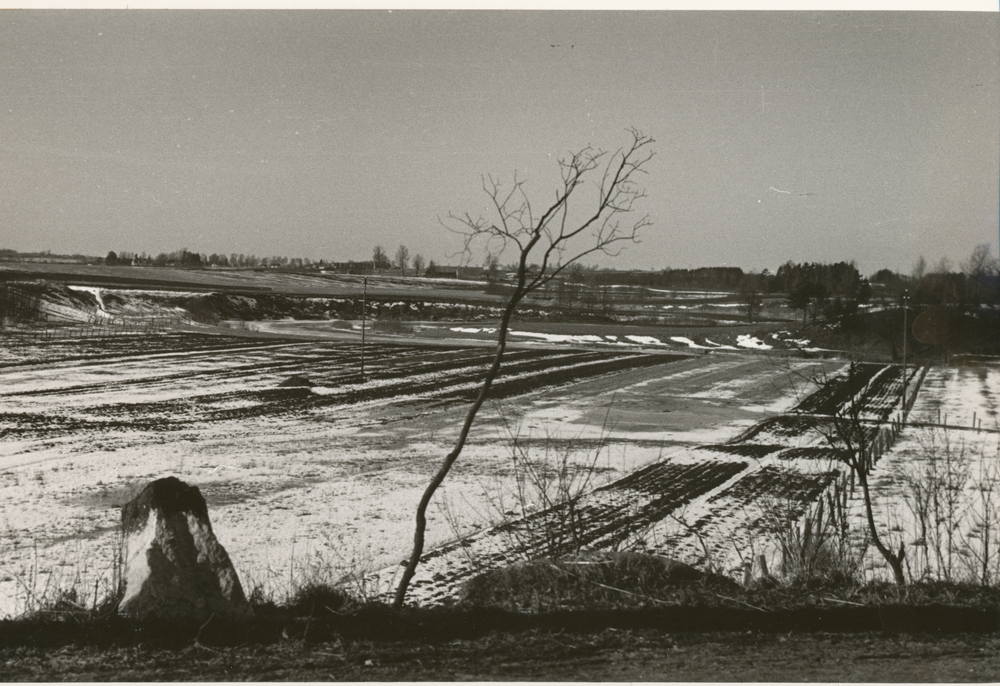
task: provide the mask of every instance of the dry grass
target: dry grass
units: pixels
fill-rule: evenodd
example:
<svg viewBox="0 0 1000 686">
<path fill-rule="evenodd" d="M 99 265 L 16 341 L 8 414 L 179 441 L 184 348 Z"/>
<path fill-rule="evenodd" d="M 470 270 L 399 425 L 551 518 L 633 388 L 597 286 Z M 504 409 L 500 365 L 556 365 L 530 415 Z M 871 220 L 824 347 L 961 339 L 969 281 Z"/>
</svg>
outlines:
<svg viewBox="0 0 1000 686">
<path fill-rule="evenodd" d="M 700 572 L 689 566 L 658 556 L 632 552 L 605 552 L 573 555 L 556 560 L 546 559 L 520 563 L 479 575 L 470 581 L 463 590 L 462 603 L 474 607 L 494 607 L 510 611 L 539 613 L 571 609 L 603 610 L 674 606 L 713 600 L 717 594 L 729 595 L 739 591 L 739 586 L 729 578 Z"/>
<path fill-rule="evenodd" d="M 661 557 L 639 553 L 592 553 L 555 560 L 537 560 L 483 573 L 466 584 L 461 602 L 466 606 L 495 608 L 513 612 L 543 613 L 566 610 L 585 611 L 618 611 L 642 608 L 694 607 L 785 612 L 818 607 L 841 608 L 874 608 L 896 604 L 916 608 L 935 606 L 1000 611 L 1000 587 L 972 583 L 924 582 L 901 587 L 887 582 L 859 583 L 844 573 L 811 574 L 786 578 L 762 577 L 743 587 L 725 576 L 704 573 Z"/>
</svg>

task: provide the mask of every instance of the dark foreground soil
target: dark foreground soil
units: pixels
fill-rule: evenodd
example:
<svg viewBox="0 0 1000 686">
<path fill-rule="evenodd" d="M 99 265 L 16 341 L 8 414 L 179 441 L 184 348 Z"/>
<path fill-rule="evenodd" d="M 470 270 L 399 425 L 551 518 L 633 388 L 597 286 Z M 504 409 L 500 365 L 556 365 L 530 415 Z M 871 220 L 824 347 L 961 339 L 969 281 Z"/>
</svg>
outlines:
<svg viewBox="0 0 1000 686">
<path fill-rule="evenodd" d="M 840 682 L 1000 681 L 1000 613 L 994 608 L 960 605 L 801 606 L 783 610 L 738 609 L 703 605 L 652 609 L 523 613 L 490 608 L 410 609 L 399 611 L 373 604 L 351 610 L 312 600 L 294 608 L 261 607 L 256 618 L 240 623 L 171 624 L 141 623 L 112 615 L 87 621 L 73 615 L 50 615 L 0 622 L 0 679 L 14 681 L 329 681 L 501 680 L 506 681 L 811 681 Z"/>
<path fill-rule="evenodd" d="M 682 633 L 608 628 L 585 635 L 561 632 L 494 633 L 472 640 L 456 639 L 448 642 L 327 640 L 315 643 L 293 638 L 265 646 L 207 647 L 197 642 L 182 649 L 151 648 L 144 646 L 109 648 L 67 646 L 60 648 L 21 647 L 0 652 L 0 677 L 13 681 L 225 681 L 242 680 L 289 681 L 454 681 L 458 680 L 551 681 L 662 681 L 990 682 L 1000 681 L 1000 636 L 996 634 L 894 634 L 887 632 L 845 633 L 774 633 L 740 632 Z"/>
</svg>

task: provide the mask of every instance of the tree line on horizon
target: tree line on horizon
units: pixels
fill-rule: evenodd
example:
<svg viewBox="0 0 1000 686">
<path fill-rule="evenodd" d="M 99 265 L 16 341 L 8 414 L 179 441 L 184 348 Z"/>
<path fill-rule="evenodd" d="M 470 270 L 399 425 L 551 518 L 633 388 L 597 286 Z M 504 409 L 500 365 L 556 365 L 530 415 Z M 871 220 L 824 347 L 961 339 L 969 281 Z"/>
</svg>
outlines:
<svg viewBox="0 0 1000 686">
<path fill-rule="evenodd" d="M 775 271 L 745 271 L 739 267 L 665 268 L 657 271 L 613 269 L 574 263 L 562 277 L 564 289 L 611 286 L 634 286 L 639 293 L 643 288 L 671 290 L 690 289 L 735 292 L 742 297 L 750 322 L 765 296 L 785 293 L 789 307 L 802 312 L 804 321 L 811 311 L 814 320 L 820 313 L 837 320 L 852 316 L 858 308 L 875 298 L 881 303 L 902 301 L 904 290 L 914 305 L 955 304 L 961 306 L 1000 305 L 1000 268 L 988 244 L 978 244 L 957 269 L 947 257 L 932 266 L 921 255 L 907 275 L 884 267 L 865 279 L 854 262 L 820 263 L 785 262 Z M 81 255 L 54 255 L 51 251 L 23 252 L 0 248 L 0 259 L 11 261 L 60 258 L 82 263 L 101 263 L 111 266 L 146 266 L 155 267 L 312 270 L 331 269 L 358 274 L 381 274 L 397 269 L 400 275 L 480 278 L 495 286 L 517 265 L 501 265 L 496 255 L 488 256 L 482 267 L 441 266 L 417 253 L 412 258 L 408 247 L 401 244 L 391 256 L 381 244 L 374 247 L 371 260 L 336 262 L 306 257 L 262 256 L 239 253 L 196 253 L 186 248 L 153 256 L 144 252 L 110 251 L 103 259 Z"/>
</svg>

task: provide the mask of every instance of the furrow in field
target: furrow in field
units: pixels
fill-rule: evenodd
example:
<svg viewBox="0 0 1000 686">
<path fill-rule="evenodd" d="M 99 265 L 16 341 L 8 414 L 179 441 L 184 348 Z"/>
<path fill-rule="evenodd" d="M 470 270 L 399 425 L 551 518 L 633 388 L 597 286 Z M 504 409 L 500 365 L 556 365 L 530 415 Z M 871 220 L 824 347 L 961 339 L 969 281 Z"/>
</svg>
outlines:
<svg viewBox="0 0 1000 686">
<path fill-rule="evenodd" d="M 846 372 L 839 373 L 831 379 L 826 380 L 818 390 L 807 397 L 792 409 L 792 413 L 832 415 L 847 403 L 876 375 L 884 369 L 884 365 L 869 363 L 856 364 L 854 378 L 850 379 Z"/>
<path fill-rule="evenodd" d="M 280 342 L 262 342 L 258 340 L 226 337 L 209 334 L 164 334 L 149 336 L 123 336 L 88 339 L 70 338 L 51 341 L 9 341 L 0 362 L 1 369 L 40 365 L 49 368 L 78 363 L 89 363 L 99 360 L 105 362 L 145 357 L 151 359 L 224 352 L 229 350 L 264 349 L 302 344 L 297 341 L 291 344 L 288 340 Z"/>
<path fill-rule="evenodd" d="M 480 358 L 470 367 L 468 350 L 464 355 L 456 355 L 447 360 L 429 362 L 419 367 L 423 374 L 399 375 L 398 368 L 393 378 L 335 390 L 332 394 L 316 394 L 305 388 L 248 388 L 245 382 L 241 391 L 196 395 L 182 394 L 184 387 L 177 378 L 167 382 L 157 378 L 153 386 L 170 382 L 177 397 L 156 401 L 124 402 L 86 406 L 74 405 L 59 412 L 57 406 L 47 405 L 45 413 L 17 412 L 0 412 L 0 431 L 5 439 L 36 439 L 92 433 L 142 431 L 147 432 L 166 432 L 190 429 L 200 425 L 231 421 L 241 421 L 282 416 L 306 416 L 329 406 L 360 405 L 391 400 L 395 402 L 422 397 L 447 400 L 464 400 L 476 392 L 483 371 Z M 497 384 L 497 392 L 502 395 L 525 393 L 554 382 L 567 383 L 575 379 L 639 365 L 642 356 L 628 356 L 624 361 L 615 357 L 592 352 L 557 351 L 544 353 L 529 352 L 512 356 Z M 346 378 L 354 373 L 340 371 L 338 362 L 330 365 Z M 211 373 L 215 383 L 221 381 L 216 374 Z M 327 380 L 332 381 L 335 374 L 327 374 Z M 204 388 L 204 377 L 197 377 Z"/>
<path fill-rule="evenodd" d="M 237 382 L 241 389 L 248 384 L 271 388 L 284 378 L 293 375 L 303 375 L 321 386 L 326 382 L 335 383 L 356 376 L 360 363 L 360 354 L 334 348 L 317 354 L 311 344 L 301 353 L 295 350 L 283 350 L 277 354 L 261 355 L 241 351 L 220 361 L 215 354 L 206 353 L 203 360 L 188 359 L 161 366 L 172 367 L 177 370 L 151 374 L 147 360 L 131 361 L 120 366 L 114 380 L 108 380 L 106 368 L 98 367 L 90 371 L 82 367 L 73 370 L 72 374 L 105 379 L 99 382 L 74 384 L 58 378 L 35 379 L 19 385 L 36 387 L 47 382 L 57 387 L 10 392 L 10 396 L 52 397 L 122 393 L 159 393 L 165 388 L 173 387 L 179 390 L 179 384 L 190 382 L 184 392 L 193 395 L 208 395 L 204 391 L 224 382 Z M 415 373 L 446 370 L 464 362 L 479 363 L 479 350 L 457 351 L 443 363 L 423 362 L 413 367 Z M 371 362 L 366 366 L 371 372 L 368 377 L 377 377 L 385 372 L 379 367 L 397 368 L 397 361 L 390 359 Z M 123 375 L 132 378 L 121 379 Z"/>
<path fill-rule="evenodd" d="M 731 442 L 690 449 L 649 465 L 571 501 L 506 522 L 428 553 L 423 559 L 411 591 L 414 598 L 430 604 L 456 599 L 462 582 L 477 572 L 520 560 L 571 553 L 582 548 L 617 549 L 642 543 L 645 550 L 733 572 L 752 551 L 772 544 L 775 535 L 794 523 L 840 479 L 844 469 L 818 427 L 830 421 L 827 414 L 838 410 L 856 394 L 839 374 L 798 404 L 795 412 L 765 419 Z M 896 404 L 901 383 L 885 365 L 864 365 L 865 386 L 857 397 L 865 411 L 880 417 L 889 415 Z M 383 583 L 396 574 L 395 568 L 380 572 Z"/>
<path fill-rule="evenodd" d="M 457 598 L 460 583 L 477 573 L 522 559 L 560 556 L 584 547 L 599 548 L 618 547 L 687 503 L 722 486 L 747 467 L 743 462 L 707 462 L 681 463 L 661 462 L 646 467 L 614 483 L 595 490 L 570 504 L 562 504 L 492 528 L 482 533 L 434 550 L 423 557 L 412 585 L 414 596 L 427 603 L 436 603 Z M 380 573 L 389 578 L 396 573 L 394 568 Z"/>
<path fill-rule="evenodd" d="M 123 396 L 121 403 L 135 406 L 137 397 L 150 396 L 163 400 L 165 396 L 188 401 L 210 401 L 223 396 L 239 396 L 242 391 L 232 391 L 221 394 L 212 390 L 227 385 L 242 389 L 258 389 L 274 388 L 280 379 L 294 373 L 305 374 L 322 381 L 325 376 L 335 383 L 339 377 L 355 376 L 353 351 L 334 348 L 315 354 L 302 354 L 295 350 L 266 351 L 262 353 L 237 353 L 220 360 L 216 355 L 208 354 L 202 359 L 176 360 L 151 368 L 146 360 L 116 366 L 112 372 L 103 366 L 93 367 L 82 366 L 69 372 L 64 370 L 26 376 L 8 375 L 6 387 L 22 388 L 30 386 L 34 389 L 10 393 L 25 402 L 35 399 L 44 400 L 48 411 L 58 406 L 58 397 L 72 397 L 74 406 L 81 405 L 81 396 L 105 396 L 103 405 L 116 395 Z M 464 359 L 475 364 L 478 351 L 472 349 L 465 351 L 457 351 L 438 368 L 445 369 L 461 364 Z M 102 378 L 100 383 L 78 384 L 73 382 L 74 378 L 85 379 Z M 302 351 L 313 351 L 316 346 L 307 346 Z M 173 370 L 163 374 L 163 365 Z M 45 388 L 53 384 L 57 388 Z"/>
</svg>

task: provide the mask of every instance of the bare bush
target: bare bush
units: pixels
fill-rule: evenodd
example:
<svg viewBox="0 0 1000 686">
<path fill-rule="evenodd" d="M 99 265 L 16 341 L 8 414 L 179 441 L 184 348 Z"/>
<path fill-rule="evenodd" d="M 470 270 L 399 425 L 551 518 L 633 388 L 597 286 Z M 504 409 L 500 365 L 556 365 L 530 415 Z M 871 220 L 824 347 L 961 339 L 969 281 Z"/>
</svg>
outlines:
<svg viewBox="0 0 1000 686">
<path fill-rule="evenodd" d="M 822 578 L 842 580 L 855 580 L 862 563 L 864 549 L 858 549 L 856 537 L 852 533 L 849 523 L 847 478 L 843 473 L 830 490 L 798 518 L 798 509 L 776 507 L 768 508 L 772 523 L 771 527 L 780 559 L 781 572 L 787 578 L 802 580 Z"/>
<path fill-rule="evenodd" d="M 504 478 L 512 483 L 512 489 L 499 482 L 487 502 L 492 525 L 506 537 L 506 548 L 522 559 L 528 560 L 537 557 L 556 557 L 580 552 L 584 546 L 585 523 L 579 507 L 580 498 L 594 488 L 595 478 L 600 470 L 599 462 L 608 445 L 610 430 L 608 423 L 610 407 L 605 417 L 598 439 L 582 450 L 574 441 L 557 441 L 548 432 L 538 443 L 530 434 L 525 435 L 498 403 L 498 410 L 506 435 L 505 441 L 510 454 L 510 468 Z"/>
<path fill-rule="evenodd" d="M 887 448 L 895 436 L 895 432 L 886 433 L 882 431 L 882 422 L 865 418 L 859 399 L 862 389 L 856 365 L 852 360 L 848 368 L 847 383 L 850 399 L 830 416 L 826 424 L 816 427 L 834 450 L 838 460 L 850 469 L 852 480 L 856 477 L 861 488 L 869 539 L 892 570 L 896 584 L 902 586 L 907 583 L 904 571 L 905 545 L 898 537 L 880 529 L 875 520 L 869 477 L 882 451 Z"/>
<path fill-rule="evenodd" d="M 985 442 L 979 445 L 967 439 L 965 432 L 930 426 L 922 428 L 917 437 L 918 450 L 895 469 L 894 476 L 903 489 L 902 497 L 911 516 L 912 554 L 909 568 L 917 578 L 950 581 L 972 579 L 983 584 L 994 583 L 1000 570 L 1000 553 L 997 549 L 997 527 L 1000 522 L 1000 465 L 996 456 L 986 455 Z"/>
</svg>

